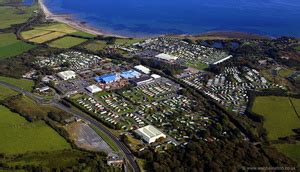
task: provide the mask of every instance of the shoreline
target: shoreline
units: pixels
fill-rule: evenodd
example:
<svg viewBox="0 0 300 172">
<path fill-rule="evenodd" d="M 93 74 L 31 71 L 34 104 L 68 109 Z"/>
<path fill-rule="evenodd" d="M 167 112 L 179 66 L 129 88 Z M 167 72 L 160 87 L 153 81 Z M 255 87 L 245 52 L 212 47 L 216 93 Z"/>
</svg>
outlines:
<svg viewBox="0 0 300 172">
<path fill-rule="evenodd" d="M 81 31 L 85 32 L 99 36 L 108 36 L 120 38 L 129 38 L 124 36 L 113 34 L 109 34 L 105 33 L 102 31 L 93 27 L 89 26 L 86 24 L 73 18 L 71 15 L 58 15 L 54 14 L 48 9 L 44 3 L 44 0 L 38 0 L 38 5 L 44 15 L 44 16 L 46 20 L 51 20 L 66 24 L 67 25 Z"/>
</svg>

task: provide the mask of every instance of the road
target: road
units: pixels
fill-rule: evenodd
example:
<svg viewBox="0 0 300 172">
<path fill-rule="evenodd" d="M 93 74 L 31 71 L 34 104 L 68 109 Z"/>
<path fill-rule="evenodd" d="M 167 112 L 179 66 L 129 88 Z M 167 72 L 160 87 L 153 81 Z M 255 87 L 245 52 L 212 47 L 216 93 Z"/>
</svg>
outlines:
<svg viewBox="0 0 300 172">
<path fill-rule="evenodd" d="M 71 108 L 65 106 L 57 101 L 48 102 L 44 101 L 42 97 L 37 96 L 32 93 L 22 89 L 14 86 L 2 81 L 0 81 L 0 85 L 13 90 L 17 92 L 21 93 L 31 98 L 40 104 L 51 105 L 56 107 L 64 111 L 72 114 L 95 126 L 98 129 L 107 135 L 119 148 L 123 153 L 125 157 L 126 160 L 133 170 L 135 172 L 140 172 L 140 169 L 136 161 L 134 156 L 126 146 L 115 136 L 101 123 L 96 120 L 88 115 L 85 114 L 74 110 Z"/>
</svg>

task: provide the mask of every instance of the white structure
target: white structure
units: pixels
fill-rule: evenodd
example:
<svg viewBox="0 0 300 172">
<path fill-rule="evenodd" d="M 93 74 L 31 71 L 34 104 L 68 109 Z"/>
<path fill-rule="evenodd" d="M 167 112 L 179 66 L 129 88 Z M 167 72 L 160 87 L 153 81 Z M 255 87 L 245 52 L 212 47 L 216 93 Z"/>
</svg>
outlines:
<svg viewBox="0 0 300 172">
<path fill-rule="evenodd" d="M 69 71 L 64 71 L 57 74 L 58 76 L 59 77 L 64 80 L 75 79 L 76 77 L 76 73 L 74 71 L 68 70 Z"/>
<path fill-rule="evenodd" d="M 156 128 L 155 127 L 151 125 L 147 125 L 147 126 L 140 128 L 134 131 L 138 134 L 138 135 L 142 137 L 144 141 L 146 141 L 148 143 L 152 143 L 156 141 L 157 139 L 162 138 L 166 138 L 166 135 L 164 134 Z"/>
<path fill-rule="evenodd" d="M 169 61 L 173 61 L 178 59 L 178 57 L 171 55 L 163 53 L 157 55 L 154 57 L 161 59 Z"/>
<path fill-rule="evenodd" d="M 95 93 L 102 91 L 102 89 L 95 85 L 92 85 L 85 88 L 87 89 L 85 90 L 89 91 L 89 92 L 94 94 Z"/>
<path fill-rule="evenodd" d="M 151 70 L 148 68 L 142 65 L 138 65 L 133 68 L 145 74 L 150 74 Z"/>
<path fill-rule="evenodd" d="M 157 79 L 161 78 L 161 76 L 156 74 L 152 74 L 151 77 L 155 79 Z"/>
<path fill-rule="evenodd" d="M 215 64 L 213 65 L 219 64 L 233 57 L 234 56 L 230 55 L 226 57 L 212 64 Z"/>
</svg>

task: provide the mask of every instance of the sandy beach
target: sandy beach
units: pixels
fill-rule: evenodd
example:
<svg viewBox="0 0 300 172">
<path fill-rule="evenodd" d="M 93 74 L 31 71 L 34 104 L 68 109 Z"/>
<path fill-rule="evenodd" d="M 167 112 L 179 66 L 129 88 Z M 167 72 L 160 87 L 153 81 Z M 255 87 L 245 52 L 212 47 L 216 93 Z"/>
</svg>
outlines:
<svg viewBox="0 0 300 172">
<path fill-rule="evenodd" d="M 43 12 L 45 16 L 45 19 L 59 22 L 64 23 L 78 30 L 92 34 L 97 35 L 108 36 L 112 36 L 121 38 L 125 38 L 127 37 L 111 34 L 103 33 L 102 31 L 89 26 L 81 22 L 76 20 L 70 15 L 56 15 L 51 12 L 46 6 L 43 1 L 45 0 L 38 0 L 38 3 L 40 8 Z"/>
</svg>

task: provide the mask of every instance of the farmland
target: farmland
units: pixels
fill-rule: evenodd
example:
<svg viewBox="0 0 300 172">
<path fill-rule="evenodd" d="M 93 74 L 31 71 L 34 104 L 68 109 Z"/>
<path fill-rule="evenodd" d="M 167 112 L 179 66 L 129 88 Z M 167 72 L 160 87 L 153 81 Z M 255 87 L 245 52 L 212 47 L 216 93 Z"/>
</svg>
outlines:
<svg viewBox="0 0 300 172">
<path fill-rule="evenodd" d="M 107 47 L 107 43 L 104 41 L 97 40 L 97 41 L 92 42 L 84 46 L 85 49 L 89 50 L 94 52 L 102 50 Z"/>
<path fill-rule="evenodd" d="M 12 90 L 2 86 L 0 86 L 0 101 L 5 99 L 11 96 L 17 95 L 18 93 Z"/>
<path fill-rule="evenodd" d="M 281 152 L 285 154 L 289 157 L 294 160 L 298 163 L 298 167 L 300 163 L 300 143 L 295 143 L 297 144 L 276 144 L 275 147 Z"/>
<path fill-rule="evenodd" d="M 70 48 L 74 46 L 78 45 L 86 41 L 86 39 L 79 38 L 68 36 L 61 38 L 50 43 L 49 44 L 50 47 L 61 48 Z"/>
<path fill-rule="evenodd" d="M 0 81 L 3 81 L 12 85 L 23 89 L 27 91 L 32 91 L 34 85 L 34 81 L 24 79 L 20 79 L 12 78 L 8 77 L 0 76 Z"/>
<path fill-rule="evenodd" d="M 16 36 L 12 33 L 6 33 L 4 34 L 0 34 L 0 41 L 1 39 L 0 46 L 0 60 L 4 58 L 15 56 L 27 51 L 35 47 L 36 46 L 32 45 L 26 43 L 19 40 L 17 40 Z"/>
<path fill-rule="evenodd" d="M 0 112 L 1 110 L 0 116 L 1 120 L 0 121 L 0 128 L 2 140 L 7 140 L 4 142 L 0 142 L 0 152 L 8 154 L 16 154 L 29 152 L 44 151 L 51 151 L 69 149 L 71 148 L 69 144 L 51 128 L 47 126 L 44 122 L 40 121 L 35 122 L 31 123 L 27 121 L 23 118 L 17 114 L 12 112 L 8 109 L 3 106 L 0 106 Z"/>
<path fill-rule="evenodd" d="M 29 17 L 33 16 L 33 12 L 36 8 L 36 6 L 26 7 L 21 7 L 15 8 L 17 7 L 0 6 L 0 14 L 1 12 L 0 19 L 0 29 L 3 29 L 11 27 L 11 25 L 23 23 L 27 21 Z"/>
<path fill-rule="evenodd" d="M 66 35 L 74 33 L 76 36 L 76 34 L 80 34 L 77 30 L 65 24 L 59 23 L 52 23 L 54 24 L 50 24 L 38 26 L 35 27 L 31 30 L 25 31 L 21 33 L 21 34 L 23 38 L 29 40 L 27 41 L 38 43 L 42 43 L 50 41 Z"/>
<path fill-rule="evenodd" d="M 265 118 L 264 125 L 268 132 L 268 136 L 270 140 L 275 140 L 279 138 L 280 137 L 289 136 L 293 134 L 294 134 L 292 130 L 292 129 L 299 128 L 300 124 L 300 121 L 292 106 L 288 97 L 265 96 L 263 97 L 256 97 L 252 110 L 254 112 L 261 115 Z M 297 104 L 293 103 L 295 107 L 299 109 L 300 104 L 299 103 Z M 291 98 L 292 101 L 296 101 L 299 102 L 299 98 L 298 100 L 294 99 Z"/>
</svg>

